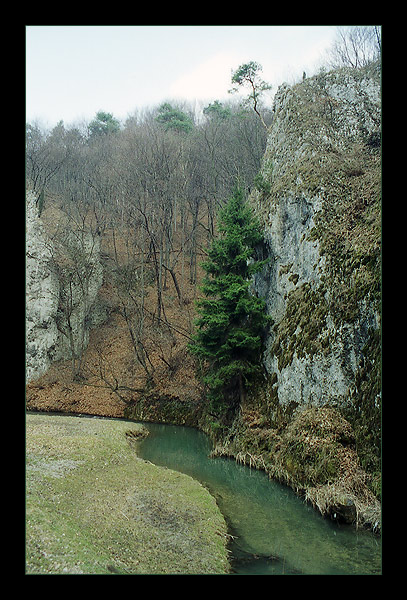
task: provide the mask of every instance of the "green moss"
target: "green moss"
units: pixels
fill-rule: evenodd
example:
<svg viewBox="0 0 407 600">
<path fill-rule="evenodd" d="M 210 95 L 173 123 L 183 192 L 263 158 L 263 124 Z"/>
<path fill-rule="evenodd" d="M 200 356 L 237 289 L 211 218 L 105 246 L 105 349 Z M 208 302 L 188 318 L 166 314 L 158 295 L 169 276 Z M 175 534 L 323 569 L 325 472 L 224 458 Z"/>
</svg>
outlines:
<svg viewBox="0 0 407 600">
<path fill-rule="evenodd" d="M 319 241 L 320 254 L 325 257 L 324 280 L 325 286 L 329 293 L 330 311 L 336 327 L 355 320 L 359 313 L 359 301 L 368 297 L 371 305 L 376 309 L 380 309 L 381 279 L 381 261 L 380 244 L 381 240 L 380 157 L 376 155 L 372 156 L 364 146 L 356 142 L 349 150 L 351 157 L 346 161 L 344 157 L 332 156 L 320 168 L 319 179 L 324 200 L 322 208 L 314 217 L 315 225 L 308 234 L 307 241 Z M 362 165 L 359 176 L 353 175 L 357 165 Z M 349 160 L 354 166 L 349 166 Z"/>
<path fill-rule="evenodd" d="M 280 267 L 279 274 L 281 276 L 286 274 L 289 273 L 293 265 L 293 263 L 290 263 L 286 265 L 283 265 Z"/>
<path fill-rule="evenodd" d="M 329 483 L 333 481 L 336 477 L 338 472 L 339 462 L 335 445 L 324 440 L 308 439 L 306 444 L 301 440 L 297 440 L 289 445 L 285 450 L 284 461 L 285 467 L 291 479 L 298 485 L 306 486 Z"/>
<path fill-rule="evenodd" d="M 324 352 L 328 346 L 326 335 L 326 318 L 328 311 L 328 307 L 325 297 L 325 289 L 322 285 L 314 291 L 310 283 L 305 283 L 288 294 L 285 315 L 274 328 L 275 334 L 275 340 L 270 351 L 278 358 L 278 366 L 280 370 L 291 364 L 295 351 L 299 357 L 311 356 L 318 352 Z"/>
<path fill-rule="evenodd" d="M 363 468 L 372 475 L 371 488 L 374 493 L 379 496 L 381 491 L 381 419 L 382 415 L 381 396 L 381 340 L 380 331 L 371 329 L 368 338 L 362 350 L 362 357 L 356 374 L 354 387 L 351 389 L 344 413 L 355 430 L 357 449 Z"/>
<path fill-rule="evenodd" d="M 353 460 L 356 460 L 354 431 L 348 421 L 342 417 L 338 410 L 331 408 L 310 408 L 294 414 L 295 406 L 283 408 L 274 402 L 272 406 L 253 398 L 248 405 L 243 408 L 240 418 L 236 421 L 233 433 L 229 432 L 229 439 L 224 439 L 224 448 L 228 448 L 229 453 L 243 457 L 249 457 L 273 476 L 287 483 L 296 489 L 306 489 L 310 487 L 334 482 L 340 476 L 342 459 L 344 450 L 352 452 Z"/>
</svg>

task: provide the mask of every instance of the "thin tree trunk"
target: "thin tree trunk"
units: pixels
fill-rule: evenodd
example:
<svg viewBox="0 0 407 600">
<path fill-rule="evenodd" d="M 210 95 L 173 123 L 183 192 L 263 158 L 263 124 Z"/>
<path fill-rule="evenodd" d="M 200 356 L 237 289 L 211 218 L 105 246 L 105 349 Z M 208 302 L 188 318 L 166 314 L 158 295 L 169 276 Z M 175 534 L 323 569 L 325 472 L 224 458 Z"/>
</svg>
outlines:
<svg viewBox="0 0 407 600">
<path fill-rule="evenodd" d="M 245 394 L 245 390 L 242 375 L 243 374 L 239 373 L 239 389 L 240 403 L 241 405 L 244 404 L 245 399 L 246 395 Z"/>
<path fill-rule="evenodd" d="M 172 268 L 167 267 L 164 263 L 163 265 L 164 269 L 169 272 L 171 276 L 175 286 L 180 304 L 182 304 L 182 293 L 179 286 L 175 273 Z"/>
</svg>

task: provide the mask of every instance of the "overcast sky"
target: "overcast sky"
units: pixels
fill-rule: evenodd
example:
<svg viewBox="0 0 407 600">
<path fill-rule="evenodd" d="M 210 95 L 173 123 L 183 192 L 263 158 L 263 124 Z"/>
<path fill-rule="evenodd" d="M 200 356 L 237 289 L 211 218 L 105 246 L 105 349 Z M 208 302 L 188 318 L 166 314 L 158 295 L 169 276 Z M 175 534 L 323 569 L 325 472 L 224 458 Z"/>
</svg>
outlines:
<svg viewBox="0 0 407 600">
<path fill-rule="evenodd" d="M 231 70 L 252 59 L 263 66 L 262 78 L 273 85 L 272 95 L 283 81 L 292 82 L 301 78 L 304 70 L 310 76 L 318 70 L 327 48 L 331 45 L 336 33 L 336 26 L 26 26 L 26 118 L 28 122 L 40 121 L 43 126 L 53 127 L 61 118 L 66 125 L 84 120 L 89 122 L 99 109 L 113 113 L 116 118 L 124 120 L 137 109 L 156 106 L 163 101 L 181 99 L 206 103 L 229 98 L 227 91 L 231 86 Z"/>
</svg>

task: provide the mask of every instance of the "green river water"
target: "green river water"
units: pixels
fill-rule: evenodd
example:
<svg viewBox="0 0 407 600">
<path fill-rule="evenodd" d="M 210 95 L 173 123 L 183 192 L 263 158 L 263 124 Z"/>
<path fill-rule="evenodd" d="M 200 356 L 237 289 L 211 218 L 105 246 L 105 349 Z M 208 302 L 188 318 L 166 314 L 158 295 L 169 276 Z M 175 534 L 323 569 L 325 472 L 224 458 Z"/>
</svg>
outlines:
<svg viewBox="0 0 407 600">
<path fill-rule="evenodd" d="M 292 490 L 272 480 L 263 472 L 238 464 L 232 459 L 208 457 L 212 446 L 209 438 L 203 433 L 191 428 L 169 425 L 143 423 L 151 434 L 140 443 L 138 453 L 143 459 L 187 474 L 200 481 L 216 499 L 233 537 L 230 547 L 234 574 L 275 574 L 368 575 L 381 574 L 381 549 L 380 538 L 368 531 L 357 531 L 353 528 L 322 518 L 320 514 L 294 494 Z"/>
</svg>

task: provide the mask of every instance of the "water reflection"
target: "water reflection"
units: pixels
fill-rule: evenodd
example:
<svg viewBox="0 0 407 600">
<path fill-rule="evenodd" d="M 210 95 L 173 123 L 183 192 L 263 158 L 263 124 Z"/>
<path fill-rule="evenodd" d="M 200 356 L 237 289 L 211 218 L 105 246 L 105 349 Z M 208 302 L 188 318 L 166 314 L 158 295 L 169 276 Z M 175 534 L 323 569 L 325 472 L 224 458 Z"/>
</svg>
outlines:
<svg viewBox="0 0 407 600">
<path fill-rule="evenodd" d="M 381 559 L 379 540 L 372 533 L 363 531 L 357 532 L 349 526 L 340 526 L 336 523 L 322 518 L 317 512 L 299 498 L 288 488 L 269 479 L 264 472 L 253 470 L 230 459 L 220 458 L 212 459 L 208 457 L 212 447 L 209 438 L 201 432 L 189 428 L 167 425 L 145 424 L 151 433 L 140 445 L 140 456 L 156 464 L 186 473 L 203 483 L 215 497 L 222 512 L 225 516 L 234 539 L 232 547 L 236 572 L 248 574 L 379 574 Z"/>
</svg>

